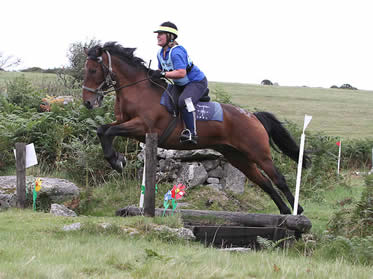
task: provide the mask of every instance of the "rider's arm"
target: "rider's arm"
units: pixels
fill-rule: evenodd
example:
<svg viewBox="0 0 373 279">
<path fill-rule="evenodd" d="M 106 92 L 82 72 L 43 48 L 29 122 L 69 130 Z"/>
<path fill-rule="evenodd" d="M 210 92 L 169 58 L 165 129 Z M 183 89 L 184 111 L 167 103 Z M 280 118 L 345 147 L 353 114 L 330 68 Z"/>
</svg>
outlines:
<svg viewBox="0 0 373 279">
<path fill-rule="evenodd" d="M 176 70 L 170 71 L 165 73 L 165 77 L 168 78 L 173 79 L 177 79 L 185 77 L 186 73 L 187 73 L 186 69 L 178 69 Z"/>
</svg>

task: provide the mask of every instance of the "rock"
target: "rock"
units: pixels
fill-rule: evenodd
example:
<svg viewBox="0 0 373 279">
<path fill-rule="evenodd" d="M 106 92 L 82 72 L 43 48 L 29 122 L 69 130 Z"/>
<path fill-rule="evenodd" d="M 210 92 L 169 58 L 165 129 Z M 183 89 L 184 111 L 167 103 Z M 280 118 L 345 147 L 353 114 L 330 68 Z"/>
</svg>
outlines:
<svg viewBox="0 0 373 279">
<path fill-rule="evenodd" d="M 228 190 L 232 191 L 236 193 L 243 193 L 244 191 L 244 187 L 247 179 L 245 175 L 240 171 L 232 166 L 233 165 L 226 163 L 228 164 L 225 164 L 223 169 L 224 171 L 224 176 L 222 179 L 222 184 L 224 188 L 224 190 Z"/>
<path fill-rule="evenodd" d="M 216 159 L 217 160 L 210 160 L 202 161 L 203 166 L 205 167 L 206 171 L 208 171 L 208 172 L 218 167 L 220 163 L 220 160 Z"/>
<path fill-rule="evenodd" d="M 56 204 L 52 204 L 51 207 L 50 213 L 56 216 L 74 217 L 78 216 L 77 215 L 75 212 L 69 209 L 63 205 Z"/>
<path fill-rule="evenodd" d="M 192 230 L 191 230 L 187 228 L 181 228 L 175 229 L 177 228 L 171 228 L 167 226 L 163 225 L 157 226 L 159 225 L 155 225 L 154 228 L 154 230 L 159 231 L 166 231 L 177 235 L 177 237 L 187 240 L 194 240 L 195 238 L 194 234 L 193 234 Z"/>
<path fill-rule="evenodd" d="M 219 184 L 220 180 L 218 178 L 210 177 L 208 178 L 207 179 L 207 183 L 212 184 Z"/>
<path fill-rule="evenodd" d="M 74 184 L 68 180 L 55 178 L 41 177 L 42 184 L 40 192 L 38 193 L 38 197 L 46 197 L 50 203 L 60 203 L 74 199 L 78 198 L 80 193 L 79 188 Z M 16 197 L 16 176 L 0 176 L 0 208 L 15 207 L 17 198 Z M 32 196 L 33 184 L 36 178 L 28 176 L 26 179 L 26 185 L 28 192 Z"/>
<path fill-rule="evenodd" d="M 203 184 L 206 180 L 208 177 L 208 175 L 205 169 L 202 164 L 197 162 L 192 162 L 194 163 L 190 163 L 183 165 L 178 175 L 177 183 L 181 183 L 187 185 L 188 187 L 192 187 Z"/>
<path fill-rule="evenodd" d="M 209 171 L 208 172 L 208 176 L 211 177 L 218 178 L 222 178 L 224 176 L 224 172 L 222 167 L 221 166 L 217 166 L 216 168 Z"/>
<path fill-rule="evenodd" d="M 64 231 L 73 231 L 80 230 L 81 228 L 81 223 L 72 223 L 74 224 L 66 225 L 61 229 Z"/>
</svg>

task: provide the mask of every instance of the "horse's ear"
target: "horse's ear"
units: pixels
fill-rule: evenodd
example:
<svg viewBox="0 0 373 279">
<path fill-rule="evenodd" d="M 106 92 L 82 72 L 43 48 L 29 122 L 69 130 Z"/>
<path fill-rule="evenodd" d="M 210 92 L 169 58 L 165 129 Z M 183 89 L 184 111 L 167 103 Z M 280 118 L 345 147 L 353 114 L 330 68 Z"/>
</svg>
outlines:
<svg viewBox="0 0 373 279">
<path fill-rule="evenodd" d="M 96 47 L 96 57 L 102 56 L 103 50 L 103 48 L 102 47 L 98 47 L 97 49 Z"/>
<path fill-rule="evenodd" d="M 88 53 L 89 49 L 86 47 L 84 47 L 84 52 L 88 57 Z"/>
</svg>

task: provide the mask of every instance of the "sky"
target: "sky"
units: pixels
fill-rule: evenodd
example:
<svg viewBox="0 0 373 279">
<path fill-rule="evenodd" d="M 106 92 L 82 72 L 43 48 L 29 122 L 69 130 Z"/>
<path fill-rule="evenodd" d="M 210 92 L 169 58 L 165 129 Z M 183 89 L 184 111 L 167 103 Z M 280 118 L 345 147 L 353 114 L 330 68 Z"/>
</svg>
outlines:
<svg viewBox="0 0 373 279">
<path fill-rule="evenodd" d="M 93 39 L 103 42 L 116 41 L 125 47 L 137 47 L 135 54 L 147 62 L 152 61 L 152 69 L 156 68 L 156 54 L 158 50 L 156 36 L 153 32 L 163 21 L 172 21 L 177 25 L 179 32 L 178 42 L 186 48 L 191 59 L 205 74 L 210 81 L 258 84 L 265 78 L 282 86 L 328 87 L 348 83 L 360 89 L 373 90 L 373 38 L 372 31 L 373 23 L 372 8 L 369 0 L 229 0 L 148 1 L 144 0 L 73 0 L 56 1 L 52 0 L 1 0 L 0 33 L 0 52 L 5 56 L 14 56 L 22 59 L 22 64 L 14 70 L 32 67 L 40 67 L 44 69 L 65 66 L 69 63 L 67 56 L 71 44 L 78 42 L 87 42 Z"/>
</svg>

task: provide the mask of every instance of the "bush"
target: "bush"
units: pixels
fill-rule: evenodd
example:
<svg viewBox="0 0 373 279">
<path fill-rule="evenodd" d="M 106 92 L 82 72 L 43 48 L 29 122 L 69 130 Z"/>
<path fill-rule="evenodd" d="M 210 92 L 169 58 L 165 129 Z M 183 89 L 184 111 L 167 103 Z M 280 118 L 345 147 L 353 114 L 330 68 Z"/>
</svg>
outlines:
<svg viewBox="0 0 373 279">
<path fill-rule="evenodd" d="M 342 258 L 345 260 L 354 264 L 373 265 L 373 236 L 368 236 L 364 238 L 359 237 L 355 236 L 351 238 L 347 238 L 342 236 L 338 236 L 335 238 L 329 239 L 323 242 L 321 247 L 315 251 L 315 255 L 320 256 L 331 259 Z"/>
<path fill-rule="evenodd" d="M 368 175 L 365 180 L 365 188 L 359 201 L 350 208 L 341 210 L 336 213 L 329 222 L 328 227 L 329 232 L 334 235 L 341 235 L 345 237 L 350 238 L 355 236 L 360 237 L 365 237 L 373 234 L 373 175 Z"/>
<path fill-rule="evenodd" d="M 7 89 L 8 101 L 13 104 L 17 105 L 23 108 L 34 108 L 38 110 L 42 98 L 41 93 L 35 90 L 32 86 L 31 82 L 26 79 L 24 75 L 20 77 L 16 77 L 14 80 L 7 83 Z"/>
</svg>

